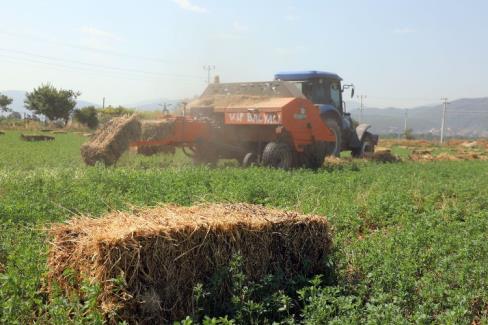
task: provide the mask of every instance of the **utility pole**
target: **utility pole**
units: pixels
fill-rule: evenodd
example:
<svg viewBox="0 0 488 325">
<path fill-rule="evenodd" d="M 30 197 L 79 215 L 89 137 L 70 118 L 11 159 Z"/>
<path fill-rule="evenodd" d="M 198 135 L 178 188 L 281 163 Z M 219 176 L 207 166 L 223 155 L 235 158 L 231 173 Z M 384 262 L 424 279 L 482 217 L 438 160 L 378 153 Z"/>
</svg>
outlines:
<svg viewBox="0 0 488 325">
<path fill-rule="evenodd" d="M 407 134 L 407 127 L 408 113 L 408 109 L 405 109 L 404 114 L 404 135 L 406 138 Z"/>
<path fill-rule="evenodd" d="M 105 107 L 105 97 L 103 97 L 102 105 L 102 109 L 106 108 Z"/>
<path fill-rule="evenodd" d="M 359 123 L 362 123 L 363 121 L 363 114 L 364 106 L 363 99 L 367 98 L 367 96 L 365 95 L 359 95 L 358 97 L 360 100 L 360 114 Z"/>
<path fill-rule="evenodd" d="M 448 98 L 441 98 L 441 99 L 443 102 L 443 108 L 441 125 L 440 138 L 440 143 L 442 146 L 444 139 L 445 125 L 446 113 L 448 102 Z"/>
<path fill-rule="evenodd" d="M 207 71 L 207 83 L 210 84 L 211 76 L 211 71 L 215 70 L 216 69 L 215 65 L 206 65 L 202 67 L 204 68 L 203 69 Z"/>
</svg>

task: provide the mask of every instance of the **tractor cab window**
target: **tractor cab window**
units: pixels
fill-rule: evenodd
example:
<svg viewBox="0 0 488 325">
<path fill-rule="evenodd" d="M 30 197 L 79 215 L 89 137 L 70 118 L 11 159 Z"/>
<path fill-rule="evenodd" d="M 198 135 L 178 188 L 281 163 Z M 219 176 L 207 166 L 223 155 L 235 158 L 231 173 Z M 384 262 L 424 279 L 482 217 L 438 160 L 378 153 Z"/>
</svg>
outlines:
<svg viewBox="0 0 488 325">
<path fill-rule="evenodd" d="M 335 82 L 331 82 L 330 87 L 330 97 L 333 105 L 339 110 L 341 109 L 341 91 L 339 83 Z"/>
<path fill-rule="evenodd" d="M 321 79 L 314 79 L 310 80 L 293 82 L 300 91 L 301 91 L 304 96 L 315 104 L 327 104 L 332 105 L 338 110 L 342 111 L 341 95 L 341 91 L 340 82 L 335 80 Z"/>
<path fill-rule="evenodd" d="M 317 79 L 315 80 L 311 80 L 302 82 L 301 87 L 302 92 L 304 96 L 316 104 L 324 104 L 328 102 L 327 97 L 328 99 L 328 90 L 325 86 L 325 83 L 323 79 Z"/>
</svg>

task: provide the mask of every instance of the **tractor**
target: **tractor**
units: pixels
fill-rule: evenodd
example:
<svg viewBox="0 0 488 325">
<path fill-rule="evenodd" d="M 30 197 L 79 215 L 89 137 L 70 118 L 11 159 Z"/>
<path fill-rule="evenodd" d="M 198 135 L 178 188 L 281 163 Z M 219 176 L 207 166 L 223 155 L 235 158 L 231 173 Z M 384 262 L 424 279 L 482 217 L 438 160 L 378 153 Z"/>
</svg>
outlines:
<svg viewBox="0 0 488 325">
<path fill-rule="evenodd" d="M 341 151 L 351 151 L 353 157 L 363 157 L 369 155 L 374 152 L 374 148 L 378 141 L 378 136 L 368 132 L 371 126 L 367 124 L 360 124 L 356 126 L 350 114 L 346 112 L 346 106 L 343 100 L 343 94 L 346 89 L 351 89 L 351 98 L 354 98 L 354 85 L 348 84 L 341 86 L 342 78 L 333 73 L 317 71 L 302 71 L 300 72 L 283 72 L 275 74 L 275 80 L 287 81 L 293 83 L 305 97 L 318 107 L 322 119 L 334 134 L 336 139 L 332 146 L 328 148 L 327 154 L 336 156 L 340 155 Z"/>
<path fill-rule="evenodd" d="M 164 116 L 172 126 L 172 131 L 160 139 L 134 141 L 132 145 L 137 147 L 154 146 L 179 147 L 198 164 L 207 164 L 214 165 L 220 159 L 236 159 L 243 167 L 257 165 L 287 169 L 302 167 L 315 169 L 320 167 L 327 155 L 340 155 L 341 150 L 351 150 L 354 157 L 361 157 L 373 152 L 379 138 L 368 131 L 370 126 L 363 124 L 355 127 L 349 113 L 345 112 L 342 95 L 345 89 L 351 88 L 352 95 L 354 91 L 353 85 L 345 85 L 341 87 L 341 78 L 335 74 L 315 71 L 278 73 L 273 81 L 253 82 L 219 83 L 218 79 L 206 88 L 202 95 L 186 105 L 182 116 Z"/>
</svg>

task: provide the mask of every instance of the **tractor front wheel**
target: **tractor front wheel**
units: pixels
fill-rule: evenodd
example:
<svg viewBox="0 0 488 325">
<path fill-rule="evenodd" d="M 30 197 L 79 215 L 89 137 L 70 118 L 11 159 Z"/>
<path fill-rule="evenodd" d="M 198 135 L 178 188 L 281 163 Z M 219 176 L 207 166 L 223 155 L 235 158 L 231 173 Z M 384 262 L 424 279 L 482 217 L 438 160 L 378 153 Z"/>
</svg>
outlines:
<svg viewBox="0 0 488 325">
<path fill-rule="evenodd" d="M 373 155 L 375 148 L 375 143 L 371 134 L 370 133 L 365 133 L 361 142 L 361 147 L 356 149 L 352 150 L 352 156 L 356 158 L 365 158 L 370 156 Z"/>
<path fill-rule="evenodd" d="M 287 170 L 293 168 L 293 153 L 291 148 L 289 144 L 280 142 L 269 142 L 265 147 L 263 152 L 262 159 L 262 165 L 268 167 L 283 169 Z"/>
</svg>

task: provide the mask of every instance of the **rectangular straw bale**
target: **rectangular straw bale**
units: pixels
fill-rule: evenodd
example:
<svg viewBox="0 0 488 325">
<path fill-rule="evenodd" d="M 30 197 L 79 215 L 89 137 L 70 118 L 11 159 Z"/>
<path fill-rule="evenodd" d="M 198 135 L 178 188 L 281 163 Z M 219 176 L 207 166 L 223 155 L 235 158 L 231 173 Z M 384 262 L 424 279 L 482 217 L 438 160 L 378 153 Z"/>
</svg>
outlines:
<svg viewBox="0 0 488 325">
<path fill-rule="evenodd" d="M 102 293 L 98 300 L 107 316 L 117 309 L 116 317 L 133 323 L 144 322 L 167 322 L 181 319 L 193 313 L 193 289 L 198 282 L 205 284 L 219 270 L 228 265 L 233 255 L 239 253 L 243 258 L 243 272 L 250 280 L 258 280 L 266 275 L 282 273 L 286 279 L 301 275 L 308 276 L 325 272 L 325 258 L 329 252 L 331 245 L 329 225 L 324 217 L 300 214 L 245 204 L 209 204 L 189 207 L 181 207 L 170 205 L 132 212 L 115 212 L 98 219 L 83 217 L 74 219 L 65 224 L 54 225 L 49 232 L 52 239 L 48 260 L 49 268 L 49 284 L 55 282 L 67 292 L 79 290 L 62 273 L 67 269 L 74 270 L 77 280 L 88 279 L 101 285 Z M 113 294 L 113 278 L 123 276 L 127 284 L 123 292 Z M 229 286 L 225 286 L 221 299 L 230 298 Z"/>
<path fill-rule="evenodd" d="M 87 165 L 95 165 L 96 162 L 102 162 L 107 166 L 115 164 L 120 157 L 128 148 L 131 141 L 134 141 L 139 139 L 141 135 L 141 125 L 136 115 L 125 116 L 114 118 L 108 122 L 96 132 L 89 142 L 81 146 L 81 154 L 84 161 Z"/>
<path fill-rule="evenodd" d="M 157 140 L 162 140 L 166 138 L 170 135 L 173 130 L 174 126 L 174 122 L 166 120 L 160 120 L 158 121 L 142 121 L 141 125 L 142 127 L 142 132 L 141 139 L 146 141 Z M 137 153 L 142 155 L 149 156 L 159 153 L 175 153 L 175 149 L 173 146 L 161 145 L 151 145 L 147 146 L 137 146 Z"/>
</svg>

